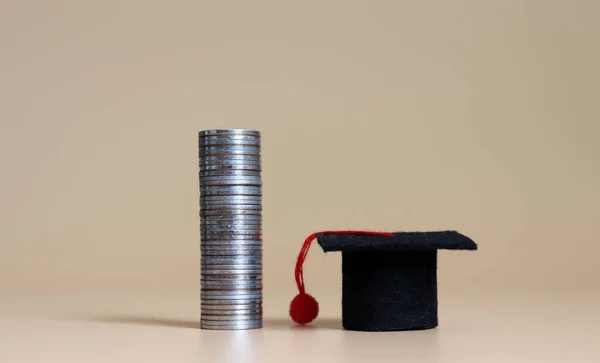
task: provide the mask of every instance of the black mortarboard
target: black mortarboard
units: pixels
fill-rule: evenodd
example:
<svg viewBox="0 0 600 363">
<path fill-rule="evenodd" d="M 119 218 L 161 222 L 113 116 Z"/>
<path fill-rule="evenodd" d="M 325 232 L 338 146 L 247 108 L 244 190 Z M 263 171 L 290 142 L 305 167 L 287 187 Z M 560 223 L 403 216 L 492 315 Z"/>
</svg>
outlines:
<svg viewBox="0 0 600 363">
<path fill-rule="evenodd" d="M 477 250 L 477 245 L 471 239 L 455 231 L 427 232 L 408 232 L 388 233 L 353 231 L 333 231 L 313 234 L 307 239 L 299 256 L 296 268 L 296 278 L 300 293 L 292 302 L 290 313 L 293 319 L 300 324 L 304 324 L 314 319 L 318 313 L 318 305 L 314 299 L 304 291 L 304 282 L 302 276 L 302 264 L 312 240 L 316 237 L 324 252 L 342 251 L 342 322 L 345 329 L 363 331 L 392 331 L 429 329 L 438 326 L 437 271 L 437 249 L 460 250 Z"/>
</svg>

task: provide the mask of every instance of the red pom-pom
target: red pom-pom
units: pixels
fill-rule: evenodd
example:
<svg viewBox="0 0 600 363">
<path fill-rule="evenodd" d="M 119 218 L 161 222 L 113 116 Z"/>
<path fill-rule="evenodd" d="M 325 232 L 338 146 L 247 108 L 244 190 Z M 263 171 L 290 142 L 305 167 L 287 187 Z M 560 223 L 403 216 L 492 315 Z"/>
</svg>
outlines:
<svg viewBox="0 0 600 363">
<path fill-rule="evenodd" d="M 290 305 L 290 316 L 296 323 L 301 324 L 306 324 L 314 320 L 318 316 L 319 308 L 318 303 L 314 297 L 308 294 L 304 293 L 300 293 L 293 299 Z"/>
</svg>

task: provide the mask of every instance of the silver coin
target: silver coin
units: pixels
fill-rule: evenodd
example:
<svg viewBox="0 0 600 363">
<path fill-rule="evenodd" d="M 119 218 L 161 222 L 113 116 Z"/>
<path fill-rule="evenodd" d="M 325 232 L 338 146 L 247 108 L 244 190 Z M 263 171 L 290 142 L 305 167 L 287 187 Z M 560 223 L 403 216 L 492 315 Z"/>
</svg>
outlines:
<svg viewBox="0 0 600 363">
<path fill-rule="evenodd" d="M 231 301 L 227 301 L 227 303 L 216 303 L 211 300 L 202 300 L 201 303 L 201 308 L 217 311 L 223 310 L 227 311 L 246 310 L 262 310 L 262 301 L 253 302 L 235 303 L 231 303 Z"/>
<path fill-rule="evenodd" d="M 226 300 L 251 299 L 256 299 L 254 300 L 262 299 L 262 293 L 252 294 L 221 294 L 223 295 L 212 294 L 208 291 L 203 290 L 201 293 L 203 299 L 206 301 L 213 299 L 218 300 Z"/>
<path fill-rule="evenodd" d="M 248 321 L 246 322 L 254 321 L 258 321 L 262 319 L 262 314 L 240 315 L 201 315 L 201 321 L 214 323 L 221 324 L 228 324 L 233 322 L 237 322 Z"/>
<path fill-rule="evenodd" d="M 204 219 L 200 222 L 201 232 L 201 237 L 209 234 L 216 235 L 221 234 L 230 235 L 235 234 L 236 238 L 239 235 L 244 235 L 257 236 L 261 234 L 261 229 L 262 227 L 260 221 L 253 221 L 255 222 L 248 221 L 232 222 L 230 223 L 214 221 Z M 240 239 L 244 238 L 249 239 L 241 236 Z"/>
<path fill-rule="evenodd" d="M 262 186 L 262 181 L 259 176 L 227 176 L 225 177 L 217 176 L 214 177 L 207 177 L 201 178 L 200 183 L 200 187 L 207 186 L 232 185 L 247 185 Z"/>
<path fill-rule="evenodd" d="M 254 217 L 262 217 L 261 211 L 254 209 L 241 209 L 235 210 L 213 209 L 204 210 L 200 211 L 200 217 L 206 218 L 221 217 L 239 216 Z"/>
<path fill-rule="evenodd" d="M 238 244 L 232 243 L 223 245 L 223 244 L 214 245 L 206 244 L 201 243 L 201 252 L 206 254 L 213 255 L 235 255 L 258 254 L 262 254 L 262 243 L 252 244 Z"/>
<path fill-rule="evenodd" d="M 258 224 L 253 225 L 249 224 L 240 224 L 222 225 L 222 226 L 214 224 L 208 225 L 204 224 L 200 224 L 200 228 L 205 230 L 200 233 L 201 238 L 205 236 L 207 240 L 214 239 L 221 239 L 220 235 L 221 236 L 229 234 L 230 235 L 234 234 L 241 239 L 243 238 L 248 239 L 253 238 L 260 235 L 262 240 L 261 230 L 261 226 Z"/>
<path fill-rule="evenodd" d="M 201 319 L 200 324 L 201 329 L 206 330 L 245 330 L 258 329 L 262 328 L 262 319 L 258 320 L 245 320 L 217 321 L 205 320 Z"/>
<path fill-rule="evenodd" d="M 199 216 L 208 218 L 219 217 L 236 216 L 257 217 L 262 217 L 262 210 L 253 208 L 251 209 L 237 208 L 233 206 L 227 210 L 228 205 L 222 208 L 218 207 L 206 209 L 200 211 Z"/>
<path fill-rule="evenodd" d="M 244 284 L 262 283 L 262 274 L 252 274 L 230 275 L 218 275 L 202 274 L 201 272 L 200 281 L 201 285 L 204 282 L 209 283 L 213 283 L 221 282 L 225 284 L 237 284 L 235 283 Z"/>
<path fill-rule="evenodd" d="M 212 311 L 200 315 L 201 320 L 209 321 L 213 323 L 229 323 L 233 321 L 253 321 L 261 319 L 263 313 L 262 311 L 256 312 L 251 311 L 249 312 L 240 312 L 232 314 L 221 315 L 217 314 L 213 314 Z"/>
<path fill-rule="evenodd" d="M 201 320 L 201 329 L 206 330 L 242 330 L 259 329 L 263 327 L 262 319 L 259 321 L 240 321 L 232 323 L 226 324 L 214 324 L 215 322 Z"/>
<path fill-rule="evenodd" d="M 212 263 L 208 261 L 201 264 L 200 268 L 202 273 L 211 272 L 217 270 L 225 270 L 233 272 L 237 271 L 250 270 L 262 270 L 262 265 L 260 262 L 256 263 L 237 263 L 233 264 L 229 263 Z"/>
<path fill-rule="evenodd" d="M 216 170 L 210 171 L 199 171 L 199 180 L 202 181 L 207 179 L 212 180 L 220 178 L 227 179 L 237 179 L 241 180 L 246 179 L 252 179 L 261 178 L 261 172 L 254 170 L 222 170 L 224 171 Z"/>
<path fill-rule="evenodd" d="M 212 255 L 208 253 L 202 253 L 201 258 L 202 263 L 206 262 L 208 264 L 215 264 L 219 261 L 223 262 L 223 264 L 229 264 L 233 263 L 237 264 L 239 263 L 254 264 L 260 264 L 262 261 L 262 253 L 260 252 L 252 254 L 221 255 Z"/>
<path fill-rule="evenodd" d="M 207 158 L 200 159 L 199 168 L 199 173 L 203 173 L 207 171 L 234 170 L 261 171 L 262 169 L 260 160 L 249 160 L 247 156 L 240 156 L 236 158 L 230 156 L 228 160 L 206 160 Z M 216 166 L 218 168 L 208 168 Z M 210 158 L 217 158 L 215 157 L 207 157 Z M 240 159 L 245 158 L 247 159 Z"/>
<path fill-rule="evenodd" d="M 250 309 L 238 309 L 222 310 L 218 310 L 206 308 L 201 307 L 201 315 L 209 317 L 210 316 L 240 316 L 249 315 L 262 314 L 263 311 L 262 308 Z M 211 319 L 206 319 L 209 320 Z"/>
<path fill-rule="evenodd" d="M 258 282 L 262 281 L 262 273 L 237 274 L 231 274 L 227 275 L 223 274 L 221 275 L 213 274 L 215 275 L 201 273 L 201 282 L 206 281 L 206 282 L 215 281 L 219 281 L 227 283 L 233 283 L 237 282 L 241 283 L 252 282 Z"/>
<path fill-rule="evenodd" d="M 232 170 L 222 169 L 220 170 L 199 170 L 199 176 L 200 180 L 207 178 L 222 177 L 260 177 L 262 172 L 258 170 L 240 169 L 234 169 Z"/>
<path fill-rule="evenodd" d="M 198 144 L 200 153 L 207 152 L 217 151 L 218 152 L 224 151 L 228 152 L 233 150 L 234 151 L 240 149 L 248 150 L 252 150 L 260 152 L 261 148 L 261 145 L 249 145 L 234 143 L 223 144 L 217 145 L 207 145 L 202 141 L 210 140 L 227 138 L 229 136 L 219 137 L 215 137 L 213 136 L 209 138 L 200 138 Z M 244 139 L 253 139 L 247 137 Z"/>
<path fill-rule="evenodd" d="M 242 235 L 242 234 L 233 236 L 229 235 L 220 235 L 220 238 L 207 238 L 211 236 L 207 233 L 202 233 L 201 240 L 201 249 L 227 250 L 230 249 L 234 250 L 243 249 L 262 249 L 262 236 L 258 235 Z"/>
<path fill-rule="evenodd" d="M 250 298 L 259 299 L 263 296 L 260 294 L 229 294 L 217 295 L 208 293 L 205 289 L 229 289 L 221 291 L 228 291 L 232 292 L 241 289 L 256 289 L 261 290 L 263 286 L 255 287 L 239 287 L 231 288 L 219 286 L 216 287 L 211 285 L 212 286 L 201 286 L 202 291 L 201 294 L 205 301 L 212 299 L 227 299 L 229 300 L 241 298 Z"/>
<path fill-rule="evenodd" d="M 227 264 L 233 261 L 236 263 L 244 261 L 254 261 L 258 260 L 258 263 L 262 263 L 262 251 L 258 250 L 250 254 L 240 254 L 238 249 L 237 254 L 223 255 L 224 254 L 216 255 L 212 254 L 211 249 L 205 249 L 201 254 L 201 261 L 209 263 L 214 264 L 215 261 L 223 261 Z M 251 263 L 256 263 L 255 261 Z"/>
<path fill-rule="evenodd" d="M 234 233 L 230 232 L 224 233 L 215 233 L 208 231 L 201 230 L 201 242 L 206 245 L 213 244 L 221 244 L 218 242 L 224 241 L 224 245 L 238 244 L 240 245 L 245 244 L 258 244 L 252 241 L 262 241 L 262 233 Z"/>
<path fill-rule="evenodd" d="M 244 325 L 236 324 L 238 325 L 232 326 L 221 326 L 211 325 L 201 322 L 199 327 L 203 330 L 224 331 L 234 331 L 251 330 L 262 329 L 263 327 L 262 322 L 251 325 L 250 324 Z"/>
<path fill-rule="evenodd" d="M 201 209 L 199 215 L 201 218 L 201 220 L 205 218 L 209 220 L 215 217 L 240 216 L 255 217 L 262 217 L 262 210 L 253 208 L 243 209 L 236 209 L 235 207 L 231 209 L 223 209 L 228 207 L 226 204 L 221 206 L 215 206 L 215 208 L 211 208 Z"/>
<path fill-rule="evenodd" d="M 218 257 L 225 257 L 230 258 L 228 257 L 245 256 L 252 256 L 262 258 L 262 251 L 260 248 L 252 250 L 253 249 L 235 248 L 231 248 L 226 250 L 210 248 L 214 246 L 206 246 L 203 248 L 201 248 L 201 258 Z"/>
<path fill-rule="evenodd" d="M 255 320 L 260 318 L 262 314 L 262 310 L 258 311 L 254 311 L 250 310 L 249 312 L 245 311 L 217 311 L 217 313 L 213 313 L 213 311 L 208 312 L 201 309 L 201 319 L 206 320 L 228 321 L 243 320 Z"/>
<path fill-rule="evenodd" d="M 256 145 L 220 145 L 216 146 L 200 146 L 199 151 L 199 157 L 210 156 L 233 155 L 261 155 L 261 150 L 260 146 Z"/>
<path fill-rule="evenodd" d="M 209 196 L 222 195 L 239 195 L 258 196 L 262 196 L 262 190 L 261 186 L 248 186 L 244 185 L 240 186 L 232 185 L 228 185 L 226 186 L 204 186 L 200 188 L 201 197 Z"/>
<path fill-rule="evenodd" d="M 224 281 L 204 280 L 200 282 L 200 288 L 203 290 L 225 290 L 229 291 L 250 290 L 261 290 L 263 285 L 262 284 L 262 280 L 250 281 L 245 281 L 241 282 L 233 280 L 234 281 Z M 212 296 L 211 294 L 206 296 Z"/>
<path fill-rule="evenodd" d="M 259 294 L 245 294 L 247 295 L 242 294 L 216 295 L 207 293 L 205 290 L 202 290 L 202 297 L 205 299 L 202 301 L 209 301 L 212 299 L 221 299 L 232 300 L 249 298 L 256 299 L 261 299 L 263 295 Z M 202 286 L 202 289 L 215 289 L 215 287 L 210 287 Z M 242 289 L 243 287 L 232 289 L 228 291 L 236 291 L 236 289 Z M 262 287 L 257 287 L 254 289 L 262 289 Z M 221 287 L 216 287 L 219 288 Z"/>
<path fill-rule="evenodd" d="M 236 267 L 243 265 L 260 265 L 262 262 L 262 256 L 258 255 L 248 255 L 226 256 L 221 256 L 201 255 L 201 263 L 206 266 L 211 265 L 232 265 Z"/>
<path fill-rule="evenodd" d="M 230 196 L 221 195 L 219 196 L 204 196 L 200 198 L 200 202 L 199 204 L 201 209 L 214 210 L 229 210 L 233 211 L 240 210 L 262 210 L 262 200 L 252 200 L 240 201 L 239 198 L 261 198 L 261 196 Z M 228 200 L 222 201 L 211 199 L 205 200 L 209 198 L 233 198 L 233 200 Z M 234 199 L 237 197 L 238 200 Z"/>
<path fill-rule="evenodd" d="M 208 163 L 201 159 L 199 166 L 199 173 L 203 173 L 208 171 L 235 170 L 258 171 L 262 171 L 261 163 L 260 161 L 238 160 L 231 160 L 219 161 L 215 163 Z M 218 166 L 217 168 L 209 169 L 212 166 Z"/>
<path fill-rule="evenodd" d="M 223 171 L 213 171 L 205 172 L 203 171 L 199 172 L 199 179 L 201 182 L 200 184 L 202 189 L 213 186 L 211 185 L 205 185 L 207 180 L 212 182 L 216 180 L 221 178 L 227 180 L 250 180 L 261 179 L 261 174 L 259 171 L 245 170 L 227 170 Z M 231 184 L 226 185 L 226 187 L 231 188 L 235 186 L 230 186 Z M 222 184 L 213 183 L 217 186 L 222 185 Z"/>
<path fill-rule="evenodd" d="M 247 209 L 245 213 L 238 213 L 236 210 L 235 213 L 231 213 L 231 211 L 225 211 L 210 209 L 200 210 L 200 222 L 205 221 L 213 223 L 220 221 L 262 221 L 262 214 L 260 210 L 254 209 Z"/>
<path fill-rule="evenodd" d="M 261 220 L 255 221 L 246 221 L 240 220 L 236 221 L 216 220 L 209 218 L 202 218 L 200 224 L 201 228 L 205 229 L 205 231 L 213 233 L 224 232 L 254 233 L 261 233 Z"/>
<path fill-rule="evenodd" d="M 261 173 L 261 170 L 243 169 L 219 169 L 215 170 L 199 170 L 199 178 L 202 179 L 209 177 L 231 177 L 236 176 L 243 177 L 241 176 L 254 177 L 260 177 Z"/>
<path fill-rule="evenodd" d="M 209 283 L 208 282 L 202 283 L 201 288 L 204 289 L 229 289 L 233 290 L 238 289 L 262 289 L 262 282 L 254 283 L 243 285 L 218 285 L 213 281 Z"/>
<path fill-rule="evenodd" d="M 248 311 L 263 311 L 262 304 L 258 303 L 250 304 L 212 304 L 202 303 L 200 307 L 203 310 L 208 311 L 215 314 L 226 314 L 231 312 L 235 313 L 237 311 L 241 312 Z"/>
<path fill-rule="evenodd" d="M 208 208 L 201 209 L 199 215 L 202 216 L 216 216 L 239 215 L 247 215 L 262 216 L 262 210 L 260 205 L 209 205 Z"/>
<path fill-rule="evenodd" d="M 262 203 L 262 195 L 245 195 L 236 194 L 232 195 L 201 195 L 200 201 L 201 205 L 213 205 L 218 203 L 222 203 L 227 205 L 234 204 L 238 204 L 242 206 L 238 208 L 245 208 L 245 205 L 254 205 Z M 201 188 L 213 188 L 218 186 L 201 185 Z M 235 185 L 225 185 L 220 188 L 235 187 Z M 260 187 L 259 185 L 254 187 Z"/>
<path fill-rule="evenodd" d="M 258 299 L 262 298 L 262 291 L 252 292 L 241 292 L 241 290 L 207 290 L 203 289 L 201 292 L 202 297 L 204 300 L 217 299 L 231 300 L 242 299 Z"/>
<path fill-rule="evenodd" d="M 201 253 L 202 257 L 207 257 L 211 256 L 215 257 L 220 256 L 224 257 L 235 256 L 257 256 L 262 257 L 262 253 L 261 249 L 254 250 L 239 248 L 231 248 L 226 250 L 210 248 L 213 246 L 207 246 L 201 249 Z"/>
<path fill-rule="evenodd" d="M 261 162 L 229 162 L 227 163 L 212 164 L 200 163 L 199 166 L 199 173 L 207 171 L 230 170 L 237 170 L 258 171 L 262 171 Z"/>
<path fill-rule="evenodd" d="M 227 249 L 223 250 L 219 248 L 221 246 L 209 246 L 211 245 L 201 248 L 201 258 L 208 258 L 212 257 L 217 258 L 231 258 L 239 256 L 251 256 L 255 257 L 262 258 L 262 251 L 261 246 L 255 246 L 259 248 L 254 249 L 244 248 L 249 246 L 231 246 Z M 229 254 L 225 254 L 226 251 Z"/>
<path fill-rule="evenodd" d="M 215 224 L 232 223 L 236 223 L 247 222 L 251 224 L 256 224 L 262 222 L 262 215 L 234 214 L 229 214 L 227 215 L 201 215 L 203 221 L 207 224 Z"/>
<path fill-rule="evenodd" d="M 262 185 L 201 185 L 200 188 L 200 198 L 209 197 L 215 195 L 241 195 L 262 196 Z"/>
<path fill-rule="evenodd" d="M 262 240 L 262 235 L 260 231 L 244 230 L 240 229 L 232 230 L 225 229 L 221 229 L 213 230 L 212 228 L 208 231 L 201 231 L 201 243 L 207 242 L 204 245 L 216 244 L 212 241 L 230 240 L 229 245 L 235 245 L 233 244 L 243 245 L 244 243 L 249 244 L 254 244 L 243 242 L 246 240 Z"/>
<path fill-rule="evenodd" d="M 254 221 L 254 222 L 262 220 L 262 213 L 256 213 L 226 214 L 221 213 L 217 214 L 212 214 L 202 213 L 200 214 L 201 220 L 212 221 Z"/>
<path fill-rule="evenodd" d="M 202 276 L 211 275 L 245 275 L 258 274 L 262 274 L 262 268 L 252 268 L 238 269 L 240 268 L 233 269 L 228 266 L 221 266 L 219 267 L 215 266 L 211 266 L 210 268 L 201 268 L 201 272 Z"/>
<path fill-rule="evenodd" d="M 214 129 L 210 130 L 204 130 L 199 132 L 200 137 L 218 136 L 227 135 L 235 135 L 235 136 L 239 135 L 256 137 L 260 137 L 260 132 L 256 130 L 244 129 Z"/>
<path fill-rule="evenodd" d="M 261 155 L 221 155 L 219 156 L 203 156 L 199 158 L 200 165 L 210 165 L 233 164 L 242 164 L 246 163 L 251 164 L 261 164 Z"/>
<path fill-rule="evenodd" d="M 261 318 L 262 312 L 258 312 L 260 313 L 256 313 L 242 314 L 241 313 L 235 314 L 221 315 L 209 314 L 201 313 L 201 320 L 222 321 L 231 321 L 256 320 Z"/>
<path fill-rule="evenodd" d="M 221 306 L 225 308 L 227 307 L 254 306 L 258 306 L 262 304 L 262 299 L 214 299 L 210 298 L 206 299 L 201 295 L 201 306 Z"/>
<path fill-rule="evenodd" d="M 239 249 L 247 249 L 253 247 L 258 248 L 262 247 L 262 238 L 255 238 L 255 236 L 251 236 L 251 238 L 244 238 L 247 236 L 239 237 L 241 236 L 233 237 L 227 237 L 215 239 L 205 238 L 207 239 L 201 238 L 201 249 L 210 249 L 214 247 L 219 247 L 214 250 L 227 250 L 229 249 L 237 251 Z"/>
<path fill-rule="evenodd" d="M 262 281 L 262 274 L 243 274 L 241 275 L 205 275 L 201 276 L 201 281 L 230 281 L 234 282 L 236 281 L 240 282 L 249 281 Z"/>
<path fill-rule="evenodd" d="M 246 231 L 248 230 L 256 232 L 261 230 L 261 219 L 238 219 L 234 218 L 220 219 L 213 218 L 216 216 L 211 216 L 209 217 L 202 217 L 200 220 L 200 226 L 211 231 L 209 232 L 224 231 Z M 257 217 L 255 216 L 244 216 L 247 217 Z"/>
<path fill-rule="evenodd" d="M 219 235 L 207 233 L 203 231 L 201 233 L 201 245 L 206 247 L 211 246 L 227 247 L 228 246 L 232 247 L 236 246 L 240 247 L 251 246 L 262 246 L 262 236 L 257 234 L 247 235 L 243 234 L 231 235 L 225 235 L 221 234 Z"/>
<path fill-rule="evenodd" d="M 206 213 L 213 214 L 217 213 L 228 214 L 255 213 L 262 213 L 262 204 L 206 204 L 202 205 L 201 203 L 200 208 L 200 213 Z"/>
<path fill-rule="evenodd" d="M 262 141 L 258 138 L 247 137 L 241 136 L 223 136 L 221 137 L 211 137 L 199 138 L 199 146 L 202 147 L 210 146 L 229 145 L 234 145 L 239 146 L 243 145 L 248 146 L 255 146 L 260 147 Z"/>
<path fill-rule="evenodd" d="M 204 216 L 206 217 L 202 217 L 200 225 L 204 228 L 211 229 L 209 230 L 214 231 L 222 229 L 227 229 L 231 230 L 235 229 L 239 229 L 242 227 L 248 227 L 254 230 L 260 230 L 261 226 L 261 218 L 227 218 L 227 216 L 219 216 L 222 217 L 218 219 L 213 216 L 208 217 Z M 259 217 L 257 216 L 249 216 L 247 215 L 243 217 Z"/>
<path fill-rule="evenodd" d="M 218 219 L 203 217 L 200 225 L 204 228 L 209 229 L 213 232 L 221 230 L 248 230 L 259 231 L 261 228 L 261 219 L 253 220 L 247 219 L 248 220 L 239 219 Z"/>
<path fill-rule="evenodd" d="M 237 265 L 234 266 L 225 264 L 216 265 L 214 264 L 204 264 L 200 266 L 200 273 L 207 275 L 247 275 L 262 274 L 262 264 L 249 265 L 247 264 L 243 266 Z"/>
<path fill-rule="evenodd" d="M 210 228 L 206 228 L 207 225 L 201 224 L 201 229 L 206 229 L 203 231 L 201 231 L 201 238 L 205 237 L 206 240 L 217 239 L 222 239 L 221 235 L 222 236 L 226 236 L 228 235 L 246 239 L 255 239 L 255 237 L 260 236 L 262 240 L 261 225 L 234 225 L 226 226 L 210 225 Z"/>
<path fill-rule="evenodd" d="M 258 322 L 251 324 L 244 324 L 238 323 L 234 325 L 215 325 L 206 323 L 201 321 L 200 326 L 202 330 L 228 331 L 250 330 L 259 329 L 263 328 L 262 322 Z"/>
<path fill-rule="evenodd" d="M 200 250 L 201 258 L 218 257 L 225 257 L 227 258 L 241 256 L 251 256 L 259 258 L 262 258 L 262 252 L 260 249 L 252 250 L 240 248 L 231 248 L 227 250 L 217 250 L 214 248 L 210 248 L 214 246 L 206 246 Z"/>
<path fill-rule="evenodd" d="M 225 145 L 229 144 L 240 145 L 261 145 L 261 138 L 247 135 L 210 135 L 212 136 L 198 137 L 198 144 L 200 147 L 210 145 Z"/>
<path fill-rule="evenodd" d="M 262 274 L 262 266 L 258 265 L 248 265 L 240 266 L 224 264 L 201 264 L 200 267 L 201 274 L 201 278 L 211 275 L 245 275 Z"/>
<path fill-rule="evenodd" d="M 207 283 L 216 284 L 220 283 L 232 285 L 239 284 L 254 284 L 262 282 L 262 273 L 240 274 L 234 275 L 230 275 L 204 274 L 201 270 L 201 284 L 206 282 Z"/>
<path fill-rule="evenodd" d="M 201 288 L 202 297 L 205 299 L 208 297 L 212 297 L 221 298 L 221 296 L 226 296 L 228 299 L 233 296 L 240 296 L 241 298 L 254 297 L 258 297 L 262 296 L 262 289 L 230 289 L 218 288 L 214 289 L 210 288 Z"/>
<path fill-rule="evenodd" d="M 260 247 L 257 249 L 252 250 L 252 249 L 243 248 L 236 246 L 230 248 L 226 250 L 219 249 L 213 248 L 215 246 L 206 246 L 201 249 L 201 258 L 208 258 L 212 257 L 219 258 L 217 257 L 230 258 L 240 256 L 252 256 L 258 258 L 262 258 L 262 251 Z"/>
<path fill-rule="evenodd" d="M 262 214 L 216 214 L 218 215 L 212 214 L 203 214 L 201 219 L 211 224 L 213 224 L 217 222 L 221 223 L 226 222 L 240 222 L 244 221 L 245 222 L 256 223 L 262 220 Z"/>
<path fill-rule="evenodd" d="M 211 297 L 205 298 L 203 294 L 201 294 L 201 302 L 202 306 L 207 306 L 209 305 L 214 306 L 218 306 L 231 307 L 245 305 L 252 305 L 254 306 L 262 304 L 262 299 L 250 298 L 227 299 L 223 299 Z"/>
<path fill-rule="evenodd" d="M 200 200 L 201 205 L 214 205 L 219 203 L 228 205 L 232 204 L 239 205 L 245 205 L 262 204 L 262 196 L 231 195 L 219 195 L 217 196 L 203 196 Z"/>
<path fill-rule="evenodd" d="M 260 172 L 262 170 L 261 169 L 260 165 L 199 165 L 199 172 L 212 171 L 216 171 L 237 170 L 256 171 Z"/>
<path fill-rule="evenodd" d="M 218 145 L 200 146 L 198 156 L 200 163 L 206 165 L 216 165 L 220 164 L 209 161 L 211 160 L 224 157 L 229 158 L 249 160 L 255 163 L 261 161 L 261 149 L 259 145 L 235 145 L 231 144 L 229 145 Z M 206 158 L 213 158 L 207 162 Z"/>
<path fill-rule="evenodd" d="M 224 318 L 221 320 L 235 320 L 237 316 L 240 319 L 257 318 L 256 316 L 252 317 L 245 317 L 242 315 L 249 315 L 262 314 L 263 310 L 262 308 L 234 309 L 223 309 L 219 310 L 211 309 L 212 306 L 205 305 L 201 305 L 201 315 L 204 315 L 200 318 L 208 318 L 205 320 L 215 320 L 210 318 L 211 315 L 217 317 L 221 316 Z"/>
<path fill-rule="evenodd" d="M 201 275 L 201 279 L 204 279 L 208 276 L 213 275 L 217 276 L 228 275 L 253 275 L 258 274 L 262 275 L 263 271 L 261 266 L 252 267 L 248 266 L 242 268 L 237 266 L 236 267 L 228 265 L 200 265 Z"/>
<path fill-rule="evenodd" d="M 203 279 L 201 282 L 201 288 L 206 289 L 261 289 L 263 285 L 261 280 L 256 280 L 254 281 L 250 280 L 246 281 L 226 280 L 211 280 Z"/>
<path fill-rule="evenodd" d="M 201 307 L 210 308 L 221 306 L 231 308 L 246 306 L 259 306 L 263 303 L 261 299 L 234 300 L 235 299 L 208 299 L 206 300 L 202 300 Z M 228 309 L 222 309 L 226 311 Z"/>
<path fill-rule="evenodd" d="M 204 308 L 201 307 L 201 313 L 202 317 L 206 317 L 206 320 L 214 320 L 209 318 L 212 316 L 226 316 L 230 319 L 237 317 L 243 318 L 244 316 L 262 314 L 264 310 L 260 309 L 247 309 L 225 310 L 216 310 Z"/>
<path fill-rule="evenodd" d="M 217 276 L 230 275 L 248 275 L 263 274 L 262 268 L 252 268 L 248 267 L 244 268 L 240 268 L 238 267 L 234 268 L 231 266 L 217 265 L 219 266 L 211 265 L 205 265 L 201 267 L 201 279 L 204 279 L 208 276 L 213 275 Z"/>
<path fill-rule="evenodd" d="M 199 171 L 199 178 L 214 177 L 237 176 L 249 176 L 260 177 L 261 172 L 256 170 L 247 170 L 241 169 L 243 170 L 211 170 Z"/>
<path fill-rule="evenodd" d="M 201 316 L 201 323 L 207 323 L 213 326 L 232 324 L 239 324 L 244 322 L 249 323 L 254 323 L 262 321 L 262 314 L 256 314 L 258 315 L 253 315 L 245 317 L 243 316 L 237 316 L 233 315 L 228 318 L 221 319 L 219 320 L 211 319 L 205 316 Z"/>
<path fill-rule="evenodd" d="M 202 254 L 201 259 L 201 263 L 207 265 L 231 265 L 238 266 L 242 264 L 253 265 L 260 265 L 262 262 L 262 258 L 261 254 L 249 255 L 244 255 L 216 256 L 212 255 Z"/>
</svg>

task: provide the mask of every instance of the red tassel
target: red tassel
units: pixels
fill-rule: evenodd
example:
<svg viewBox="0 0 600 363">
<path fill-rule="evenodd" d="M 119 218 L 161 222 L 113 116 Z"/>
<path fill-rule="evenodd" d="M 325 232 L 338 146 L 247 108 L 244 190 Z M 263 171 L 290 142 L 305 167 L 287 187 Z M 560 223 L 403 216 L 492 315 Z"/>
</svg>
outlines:
<svg viewBox="0 0 600 363">
<path fill-rule="evenodd" d="M 290 316 L 297 324 L 306 324 L 312 321 L 318 316 L 319 308 L 318 303 L 314 297 L 306 293 L 303 275 L 303 264 L 305 260 L 312 242 L 318 235 L 325 234 L 354 234 L 378 236 L 393 236 L 393 233 L 381 232 L 357 231 L 323 231 L 321 232 L 313 233 L 305 240 L 298 256 L 295 271 L 295 278 L 299 293 L 292 301 L 290 305 Z"/>
</svg>

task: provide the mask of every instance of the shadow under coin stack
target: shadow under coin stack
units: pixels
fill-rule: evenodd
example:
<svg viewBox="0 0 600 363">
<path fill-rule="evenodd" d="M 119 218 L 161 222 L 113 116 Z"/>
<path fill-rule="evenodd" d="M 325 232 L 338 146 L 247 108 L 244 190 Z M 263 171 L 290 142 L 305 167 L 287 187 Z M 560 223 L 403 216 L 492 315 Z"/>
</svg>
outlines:
<svg viewBox="0 0 600 363">
<path fill-rule="evenodd" d="M 262 212 L 260 135 L 258 131 L 235 129 L 228 130 L 207 130 L 199 133 L 201 264 L 201 329 L 253 329 L 262 327 L 262 241 L 261 220 Z"/>
</svg>

